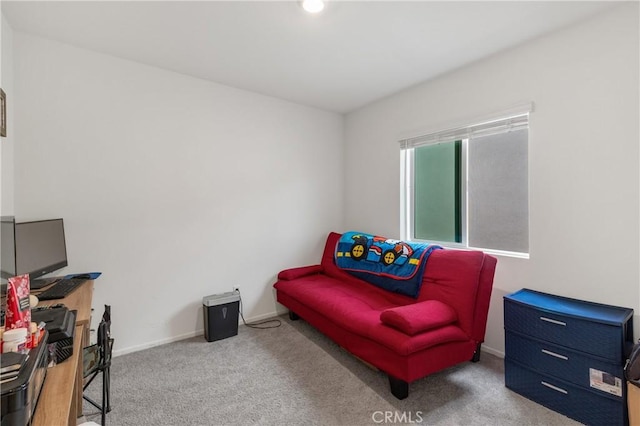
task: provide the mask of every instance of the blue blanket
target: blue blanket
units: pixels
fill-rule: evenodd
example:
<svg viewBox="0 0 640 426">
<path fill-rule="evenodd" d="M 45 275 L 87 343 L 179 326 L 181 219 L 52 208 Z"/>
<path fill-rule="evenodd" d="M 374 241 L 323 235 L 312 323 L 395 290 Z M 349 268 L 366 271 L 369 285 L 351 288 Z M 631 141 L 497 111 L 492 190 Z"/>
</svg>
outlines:
<svg viewBox="0 0 640 426">
<path fill-rule="evenodd" d="M 353 231 L 349 231 L 343 234 L 338 242 L 335 253 L 335 262 L 338 267 L 361 279 L 384 289 L 416 298 L 419 294 L 422 282 L 422 276 L 429 256 L 433 250 L 442 248 L 440 246 L 424 243 L 405 242 Z"/>
</svg>

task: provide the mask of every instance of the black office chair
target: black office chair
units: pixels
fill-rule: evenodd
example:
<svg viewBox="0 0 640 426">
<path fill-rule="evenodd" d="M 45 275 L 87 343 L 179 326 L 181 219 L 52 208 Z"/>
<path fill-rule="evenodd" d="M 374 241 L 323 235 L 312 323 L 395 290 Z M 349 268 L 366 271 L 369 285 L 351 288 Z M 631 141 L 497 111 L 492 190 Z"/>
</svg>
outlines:
<svg viewBox="0 0 640 426">
<path fill-rule="evenodd" d="M 113 344 L 114 340 L 110 334 L 111 317 L 110 314 L 110 305 L 105 305 L 105 310 L 97 331 L 97 343 L 83 349 L 83 374 L 85 381 L 83 388 L 83 399 L 101 411 L 101 425 L 105 426 L 106 414 L 111 411 L 110 402 L 110 370 Z M 87 388 L 99 374 L 102 374 L 102 398 L 100 405 L 84 393 Z"/>
</svg>

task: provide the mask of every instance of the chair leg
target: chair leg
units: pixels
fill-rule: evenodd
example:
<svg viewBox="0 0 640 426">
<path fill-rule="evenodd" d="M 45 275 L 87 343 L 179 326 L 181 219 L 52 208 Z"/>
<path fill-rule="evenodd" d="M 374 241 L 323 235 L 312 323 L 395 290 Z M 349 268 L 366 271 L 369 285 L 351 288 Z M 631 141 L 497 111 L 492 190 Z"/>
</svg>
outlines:
<svg viewBox="0 0 640 426">
<path fill-rule="evenodd" d="M 110 400 L 110 367 L 107 367 L 106 372 L 105 370 L 105 375 L 104 379 L 106 384 L 106 401 L 105 403 L 106 407 L 106 411 L 107 413 L 111 411 Z"/>
<path fill-rule="evenodd" d="M 83 395 L 83 399 L 88 402 L 96 408 L 96 409 L 101 410 L 101 406 L 96 402 L 92 399 L 90 397 L 86 396 Z"/>
<path fill-rule="evenodd" d="M 91 384 L 98 374 L 98 372 L 95 372 L 84 385 L 83 388 L 83 399 L 85 400 L 98 409 L 101 409 L 101 406 L 96 402 L 92 399 L 84 394 L 84 390 Z"/>
<path fill-rule="evenodd" d="M 106 425 L 107 402 L 108 396 L 108 382 L 107 375 L 107 373 L 106 369 L 103 373 L 102 399 L 101 412 L 101 425 L 104 426 Z"/>
<path fill-rule="evenodd" d="M 111 411 L 110 402 L 110 375 L 109 366 L 102 371 L 102 397 L 101 404 L 99 404 L 91 398 L 83 394 L 83 399 L 87 401 L 97 409 L 100 410 L 101 416 L 101 424 L 105 425 L 106 418 L 106 414 Z M 99 373 L 92 375 L 86 384 L 84 385 L 83 390 L 86 389 Z"/>
<path fill-rule="evenodd" d="M 83 391 L 92 383 L 96 376 L 97 376 L 98 372 L 94 372 L 96 373 L 92 373 L 92 375 L 89 380 L 85 383 L 83 387 Z"/>
<path fill-rule="evenodd" d="M 289 319 L 292 321 L 298 320 L 300 318 L 295 312 L 291 311 L 289 311 Z"/>
</svg>

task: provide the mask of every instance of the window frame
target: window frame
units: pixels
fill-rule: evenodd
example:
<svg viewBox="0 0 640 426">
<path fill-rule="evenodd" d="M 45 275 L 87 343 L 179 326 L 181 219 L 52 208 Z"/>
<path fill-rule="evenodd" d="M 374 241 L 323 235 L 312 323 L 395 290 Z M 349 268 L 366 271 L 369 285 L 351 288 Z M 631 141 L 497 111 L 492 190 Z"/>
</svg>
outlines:
<svg viewBox="0 0 640 426">
<path fill-rule="evenodd" d="M 468 241 L 469 236 L 468 191 L 468 141 L 474 137 L 484 136 L 480 134 L 476 135 L 466 130 L 497 122 L 504 122 L 514 118 L 526 116 L 526 127 L 530 135 L 530 114 L 533 110 L 533 102 L 506 109 L 502 112 L 468 122 L 477 124 L 442 127 L 447 130 L 428 133 L 424 132 L 417 136 L 401 139 L 400 166 L 401 175 L 400 190 L 400 235 L 403 240 L 410 241 L 423 242 L 424 240 L 414 238 L 413 219 L 415 204 L 415 187 L 414 152 L 416 147 L 444 143 L 454 143 L 456 139 L 462 141 L 460 172 L 461 176 L 460 182 L 461 236 L 463 240 L 459 243 L 454 242 L 428 241 L 448 248 L 468 250 L 480 250 L 489 254 L 518 258 L 529 259 L 530 255 L 530 246 L 528 252 L 520 252 L 469 246 Z M 495 133 L 505 133 L 511 131 L 509 129 Z M 462 138 L 454 135 L 469 135 Z M 448 135 L 452 135 L 449 139 Z"/>
</svg>

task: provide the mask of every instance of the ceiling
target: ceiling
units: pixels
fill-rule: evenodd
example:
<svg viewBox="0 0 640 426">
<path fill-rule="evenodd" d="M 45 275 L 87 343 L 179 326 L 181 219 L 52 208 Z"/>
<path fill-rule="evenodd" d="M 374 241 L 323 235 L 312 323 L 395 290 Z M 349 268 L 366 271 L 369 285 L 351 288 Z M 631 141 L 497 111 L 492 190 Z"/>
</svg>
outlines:
<svg viewBox="0 0 640 426">
<path fill-rule="evenodd" d="M 326 110 L 344 113 L 475 61 L 615 7 L 615 2 L 571 1 L 567 2 L 477 1 L 466 2 L 452 1 L 329 1 L 321 15 L 309 15 L 302 10 L 297 1 L 126 1 L 80 1 L 60 2 L 10 1 L 2 0 L 2 12 L 13 29 L 188 75 Z"/>
</svg>

